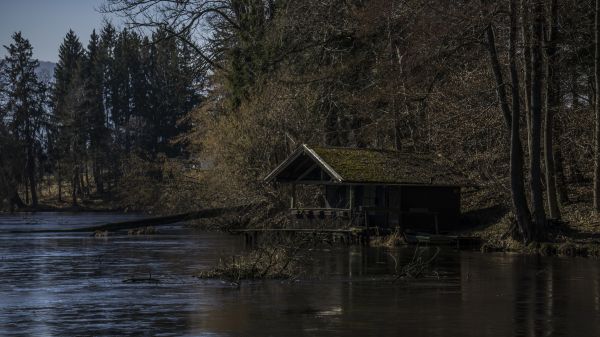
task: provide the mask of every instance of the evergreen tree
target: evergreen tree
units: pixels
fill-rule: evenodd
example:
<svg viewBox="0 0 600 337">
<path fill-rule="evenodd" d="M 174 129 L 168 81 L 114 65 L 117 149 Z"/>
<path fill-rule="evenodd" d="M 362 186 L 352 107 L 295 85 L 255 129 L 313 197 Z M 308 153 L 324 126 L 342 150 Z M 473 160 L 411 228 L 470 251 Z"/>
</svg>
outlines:
<svg viewBox="0 0 600 337">
<path fill-rule="evenodd" d="M 64 173 L 71 176 L 72 199 L 73 204 L 77 204 L 77 193 L 80 188 L 79 171 L 80 173 L 81 150 L 83 119 L 81 108 L 82 92 L 78 89 L 81 84 L 80 77 L 80 68 L 84 54 L 82 45 L 74 32 L 69 29 L 59 49 L 59 60 L 55 69 L 55 84 L 53 92 L 53 115 L 55 123 L 54 127 L 57 133 L 54 157 L 58 162 L 57 172 L 58 188 L 58 196 L 60 201 L 62 196 L 62 181 Z"/>
<path fill-rule="evenodd" d="M 117 32 L 114 26 L 109 23 L 105 23 L 100 33 L 99 48 L 99 63 L 101 63 L 103 83 L 103 104 L 106 129 L 108 133 L 108 137 L 106 145 L 110 152 L 110 159 L 107 163 L 105 179 L 106 186 L 102 186 L 110 193 L 111 185 L 115 180 L 118 174 L 119 167 L 118 146 L 116 138 L 114 119 L 114 108 L 118 95 L 116 76 L 117 70 L 115 66 L 115 51 Z"/>
<path fill-rule="evenodd" d="M 8 128 L 14 140 L 19 143 L 25 160 L 26 184 L 29 188 L 33 207 L 37 207 L 38 203 L 36 175 L 38 139 L 44 104 L 44 85 L 38 80 L 35 70 L 40 63 L 33 56 L 33 49 L 28 40 L 24 38 L 20 32 L 15 32 L 12 37 L 14 42 L 5 47 L 8 53 L 4 60 L 2 68 L 2 75 L 6 82 L 4 89 L 6 102 L 4 120 L 8 122 Z"/>
<path fill-rule="evenodd" d="M 106 118 L 105 114 L 103 92 L 104 85 L 103 68 L 101 61 L 100 46 L 99 37 L 94 30 L 91 35 L 84 59 L 82 72 L 84 89 L 83 109 L 86 119 L 86 125 L 88 132 L 90 157 L 92 162 L 92 173 L 97 193 L 104 193 L 102 171 L 107 160 L 109 135 L 107 127 L 105 123 Z"/>
<path fill-rule="evenodd" d="M 197 76 L 196 68 L 193 62 L 194 59 L 188 46 L 171 37 L 164 31 L 159 30 L 153 34 L 153 41 L 150 53 L 151 55 L 149 71 L 149 84 L 151 107 L 151 112 L 148 117 L 150 126 L 149 133 L 149 148 L 154 154 L 164 153 L 171 157 L 183 155 L 183 147 L 173 142 L 187 130 L 187 126 L 181 122 L 183 118 L 201 99 L 196 89 Z"/>
<path fill-rule="evenodd" d="M 64 107 L 66 99 L 69 93 L 69 90 L 74 80 L 77 68 L 84 54 L 83 51 L 83 47 L 73 30 L 69 30 L 59 48 L 59 59 L 54 71 L 55 83 L 53 93 L 54 112 L 56 116 L 60 118 L 62 115 L 67 114 Z"/>
<path fill-rule="evenodd" d="M 132 61 L 135 57 L 135 35 L 123 29 L 116 38 L 114 50 L 114 57 L 112 61 L 112 76 L 110 84 L 112 103 L 111 119 L 114 129 L 115 144 L 120 147 L 119 150 L 127 154 L 131 152 L 131 127 L 130 122 L 132 114 L 132 106 L 131 65 Z"/>
</svg>

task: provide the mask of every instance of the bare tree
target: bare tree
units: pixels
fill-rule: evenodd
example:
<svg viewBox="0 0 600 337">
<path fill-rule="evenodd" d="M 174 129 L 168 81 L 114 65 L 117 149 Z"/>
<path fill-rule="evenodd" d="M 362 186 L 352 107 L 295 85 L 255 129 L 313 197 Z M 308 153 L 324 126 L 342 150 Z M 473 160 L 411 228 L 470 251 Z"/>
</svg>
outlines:
<svg viewBox="0 0 600 337">
<path fill-rule="evenodd" d="M 534 230 L 536 239 L 542 233 L 546 220 L 544 205 L 542 184 L 541 177 L 541 145 L 542 99 L 542 90 L 544 78 L 543 69 L 543 42 L 544 4 L 538 1 L 533 4 L 532 41 L 531 55 L 532 65 L 532 71 L 531 76 L 532 80 L 531 91 L 531 136 L 530 176 L 530 183 L 532 202 L 533 215 L 536 229 Z"/>
<path fill-rule="evenodd" d="M 557 197 L 556 165 L 554 156 L 555 150 L 553 146 L 554 130 L 554 117 L 558 112 L 560 104 L 560 96 L 559 83 L 557 73 L 558 62 L 557 61 L 557 47 L 558 23 L 557 0 L 552 0 L 550 4 L 549 19 L 550 27 L 546 51 L 547 55 L 547 70 L 545 116 L 544 135 L 545 173 L 548 206 L 550 218 L 557 219 L 561 218 Z"/>
<path fill-rule="evenodd" d="M 594 147 L 595 151 L 594 170 L 594 193 L 593 202 L 595 211 L 600 213 L 600 21 L 600 0 L 596 0 L 595 5 L 595 22 L 594 26 L 595 36 L 595 58 L 594 63 L 595 85 L 595 124 Z"/>
<path fill-rule="evenodd" d="M 525 113 L 528 143 L 528 153 L 531 157 L 531 146 L 532 142 L 531 133 L 531 33 L 529 28 L 530 26 L 530 15 L 529 0 L 521 0 L 521 27 L 523 46 L 523 69 L 524 83 Z"/>
<path fill-rule="evenodd" d="M 509 130 L 511 129 L 511 114 L 506 93 L 505 85 L 503 78 L 502 71 L 498 55 L 495 39 L 494 29 L 491 21 L 486 27 L 485 32 L 487 43 L 487 47 L 490 59 L 492 70 L 495 78 L 497 95 L 498 95 L 498 99 L 506 125 Z"/>
<path fill-rule="evenodd" d="M 520 109 L 519 78 L 516 59 L 517 21 L 518 11 L 517 4 L 517 0 L 510 0 L 510 25 L 509 48 L 509 63 L 512 86 L 511 85 L 512 103 L 512 123 L 511 128 L 510 171 L 512 200 L 515 213 L 516 221 L 522 236 L 527 241 L 531 240 L 531 229 L 532 227 L 530 211 L 528 207 L 525 193 L 523 169 L 523 154 L 520 133 Z M 514 237 L 514 227 L 512 230 Z"/>
<path fill-rule="evenodd" d="M 531 218 L 531 214 L 527 202 L 525 190 L 523 167 L 523 153 L 520 135 L 520 108 L 519 79 L 516 57 L 517 23 L 518 11 L 517 0 L 510 0 L 510 7 L 509 63 L 511 82 L 512 110 L 509 105 L 502 76 L 502 71 L 497 51 L 494 33 L 492 25 L 488 24 L 485 30 L 488 52 L 490 57 L 490 61 L 496 82 L 499 104 L 502 110 L 510 135 L 510 162 L 511 196 L 515 214 L 516 226 L 511 227 L 509 232 L 513 237 L 520 236 L 526 241 L 530 241 L 535 239 L 535 232 Z"/>
</svg>

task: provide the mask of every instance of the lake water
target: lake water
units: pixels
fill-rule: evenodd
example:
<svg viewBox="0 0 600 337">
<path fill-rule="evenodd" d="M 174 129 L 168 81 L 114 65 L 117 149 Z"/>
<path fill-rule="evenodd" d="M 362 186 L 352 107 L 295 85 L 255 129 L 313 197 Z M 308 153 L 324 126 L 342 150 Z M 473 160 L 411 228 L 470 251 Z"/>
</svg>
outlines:
<svg viewBox="0 0 600 337">
<path fill-rule="evenodd" d="M 292 282 L 272 281 L 243 283 L 240 288 L 219 280 L 198 280 L 192 275 L 243 249 L 242 239 L 226 234 L 197 232 L 176 226 L 160 230 L 162 234 L 151 236 L 114 236 L 95 238 L 85 234 L 58 233 L 14 234 L 6 231 L 47 228 L 68 228 L 133 218 L 137 215 L 83 214 L 72 215 L 42 213 L 33 215 L 0 216 L 0 336 L 369 336 L 600 336 L 600 260 L 584 258 L 549 258 L 499 253 L 486 254 L 448 249 L 442 251 L 427 278 L 393 283 L 385 275 L 394 269 L 394 258 L 400 261 L 412 259 L 414 248 L 391 250 L 360 247 L 332 247 L 318 252 L 315 267 L 319 276 Z M 145 278 L 150 274 L 161 283 L 122 283 L 126 279 L 134 277 Z"/>
</svg>

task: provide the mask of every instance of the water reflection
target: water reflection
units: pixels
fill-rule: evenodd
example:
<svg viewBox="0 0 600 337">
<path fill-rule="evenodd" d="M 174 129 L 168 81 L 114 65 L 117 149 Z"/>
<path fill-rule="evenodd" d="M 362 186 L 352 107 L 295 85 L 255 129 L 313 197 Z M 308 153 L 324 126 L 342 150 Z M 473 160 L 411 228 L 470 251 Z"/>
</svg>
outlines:
<svg viewBox="0 0 600 337">
<path fill-rule="evenodd" d="M 242 242 L 237 237 L 212 233 L 194 233 L 175 228 L 153 237 L 133 237 L 121 236 L 98 239 L 82 235 L 29 235 L 0 234 L 0 336 L 128 335 L 215 336 L 583 336 L 600 336 L 600 282 L 598 260 L 579 258 L 552 258 L 444 250 L 432 266 L 433 273 L 422 279 L 392 283 L 389 274 L 414 257 L 414 248 L 391 250 L 362 247 L 332 248 L 317 252 L 314 270 L 316 277 L 298 282 L 247 282 L 238 288 L 219 281 L 200 281 L 191 277 L 195 271 L 213 265 L 219 259 L 242 249 Z M 162 282 L 158 284 L 129 284 L 120 282 L 126 278 L 150 273 Z M 424 257 L 433 253 L 433 249 L 424 249 Z M 18 226 L 18 221 L 12 219 L 9 226 Z"/>
<path fill-rule="evenodd" d="M 322 270 L 338 276 L 317 281 L 292 284 L 274 282 L 248 285 L 239 291 L 226 290 L 220 297 L 227 299 L 218 308 L 202 313 L 203 319 L 196 319 L 195 331 L 211 331 L 231 335 L 281 335 L 366 335 L 389 336 L 405 335 L 418 336 L 597 336 L 600 331 L 597 306 L 597 262 L 587 259 L 526 257 L 510 254 L 487 254 L 448 251 L 443 253 L 434 267 L 441 276 L 393 284 L 387 279 L 377 277 L 393 266 L 386 251 L 354 247 L 344 253 L 335 252 L 321 265 Z M 411 259 L 412 250 L 395 252 L 400 258 Z"/>
</svg>

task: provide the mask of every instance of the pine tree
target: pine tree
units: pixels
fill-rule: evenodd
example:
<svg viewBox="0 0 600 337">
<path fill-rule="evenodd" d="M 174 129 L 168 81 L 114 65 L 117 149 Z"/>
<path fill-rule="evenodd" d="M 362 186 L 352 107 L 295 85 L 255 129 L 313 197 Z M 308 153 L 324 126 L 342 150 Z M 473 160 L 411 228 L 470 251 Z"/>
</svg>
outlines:
<svg viewBox="0 0 600 337">
<path fill-rule="evenodd" d="M 92 162 L 92 173 L 97 192 L 102 194 L 104 191 L 102 172 L 104 166 L 107 160 L 108 150 L 108 142 L 109 136 L 107 127 L 105 123 L 106 118 L 105 114 L 103 92 L 104 85 L 103 72 L 103 67 L 101 62 L 100 45 L 99 37 L 94 30 L 89 41 L 83 63 L 82 71 L 84 90 L 83 110 L 86 117 L 86 127 L 88 131 L 90 157 Z"/>
<path fill-rule="evenodd" d="M 40 129 L 40 123 L 43 113 L 44 87 L 37 77 L 35 70 L 40 63 L 33 56 L 33 49 L 28 40 L 24 38 L 20 32 L 15 32 L 12 37 L 14 42 L 5 47 L 8 53 L 3 62 L 2 75 L 7 82 L 4 89 L 6 94 L 6 114 L 4 118 L 8 121 L 8 127 L 13 137 L 20 145 L 24 154 L 26 178 L 25 182 L 31 194 L 32 206 L 37 207 L 38 203 L 36 174 L 38 138 Z"/>
<path fill-rule="evenodd" d="M 60 115 L 67 114 L 64 107 L 66 98 L 69 93 L 69 90 L 74 79 L 76 70 L 83 56 L 83 47 L 73 30 L 69 30 L 59 48 L 59 59 L 54 71 L 55 83 L 53 93 L 54 112 L 60 119 Z"/>
<path fill-rule="evenodd" d="M 79 172 L 82 136 L 81 137 L 83 123 L 81 119 L 80 103 L 83 95 L 79 90 L 80 82 L 80 68 L 84 54 L 82 45 L 74 32 L 69 29 L 59 49 L 59 60 L 55 70 L 55 84 L 53 92 L 53 115 L 55 123 L 55 128 L 58 135 L 55 139 L 57 151 L 54 155 L 59 165 L 56 170 L 59 188 L 58 195 L 60 201 L 62 197 L 62 182 L 63 174 L 71 175 L 72 199 L 73 204 L 77 204 L 77 193 L 80 188 Z"/>
<path fill-rule="evenodd" d="M 150 52 L 149 83 L 151 110 L 148 120 L 152 130 L 148 136 L 149 142 L 149 148 L 154 154 L 163 153 L 171 157 L 183 155 L 183 147 L 175 143 L 176 138 L 187 131 L 187 126 L 180 120 L 201 100 L 196 88 L 197 76 L 192 54 L 188 46 L 179 42 L 175 38 L 169 37 L 166 32 L 159 30 L 153 34 L 153 42 Z"/>
<path fill-rule="evenodd" d="M 120 151 L 129 154 L 132 148 L 131 135 L 131 127 L 130 122 L 132 114 L 131 71 L 130 67 L 134 52 L 134 39 L 133 34 L 124 29 L 116 38 L 115 43 L 112 64 L 112 77 L 110 83 L 112 109 L 111 114 L 111 121 L 114 127 L 114 134 L 116 146 L 120 146 Z"/>
<path fill-rule="evenodd" d="M 115 79 L 117 72 L 115 68 L 115 49 L 117 32 L 114 26 L 109 23 L 105 23 L 100 33 L 99 48 L 99 62 L 102 69 L 103 87 L 102 91 L 105 122 L 108 137 L 106 146 L 110 154 L 110 159 L 106 164 L 106 174 L 103 181 L 107 185 L 102 187 L 106 189 L 108 193 L 111 193 L 111 184 L 113 184 L 117 175 L 119 167 L 118 162 L 119 154 L 115 136 L 114 111 L 115 102 L 118 93 Z"/>
</svg>

